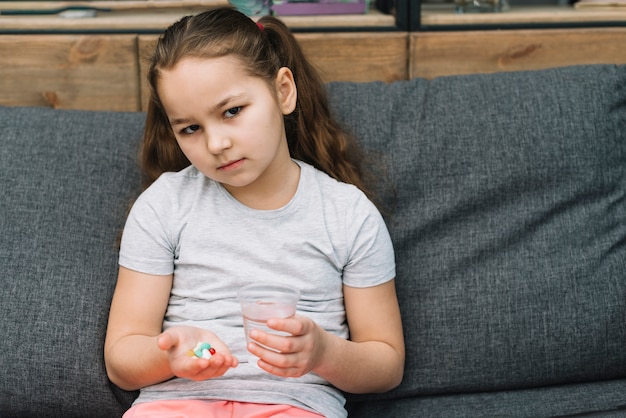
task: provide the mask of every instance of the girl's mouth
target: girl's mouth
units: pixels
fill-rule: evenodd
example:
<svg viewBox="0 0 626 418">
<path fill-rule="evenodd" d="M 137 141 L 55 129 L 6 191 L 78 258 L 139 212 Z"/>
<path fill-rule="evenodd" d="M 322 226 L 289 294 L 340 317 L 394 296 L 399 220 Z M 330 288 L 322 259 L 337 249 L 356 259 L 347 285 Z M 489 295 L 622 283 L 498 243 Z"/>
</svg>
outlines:
<svg viewBox="0 0 626 418">
<path fill-rule="evenodd" d="M 245 159 L 241 157 L 241 159 L 230 161 L 223 165 L 218 167 L 218 170 L 225 171 L 229 171 L 234 170 L 240 167 L 243 163 Z"/>
</svg>

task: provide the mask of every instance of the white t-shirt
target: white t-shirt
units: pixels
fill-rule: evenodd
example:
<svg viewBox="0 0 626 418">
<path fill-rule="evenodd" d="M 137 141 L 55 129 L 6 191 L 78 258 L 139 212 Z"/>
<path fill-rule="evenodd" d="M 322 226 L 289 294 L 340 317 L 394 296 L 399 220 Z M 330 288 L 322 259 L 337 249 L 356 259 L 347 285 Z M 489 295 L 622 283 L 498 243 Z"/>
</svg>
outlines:
<svg viewBox="0 0 626 418">
<path fill-rule="evenodd" d="M 119 259 L 120 265 L 139 272 L 160 275 L 174 274 L 173 287 L 163 326 L 189 325 L 207 329 L 215 333 L 241 361 L 252 357 L 246 350 L 240 305 L 236 298 L 237 289 L 247 284 L 260 282 L 289 285 L 300 290 L 302 295 L 297 308 L 298 314 L 309 317 L 326 330 L 343 338 L 349 338 L 341 285 L 360 288 L 379 285 L 395 278 L 395 261 L 390 237 L 380 213 L 358 188 L 335 180 L 309 165 L 296 160 L 302 169 L 296 194 L 286 206 L 275 210 L 254 210 L 238 202 L 218 183 L 206 177 L 192 166 L 176 173 L 165 173 L 138 198 L 129 215 L 123 234 Z M 243 363 L 222 377 L 200 382 L 177 378 L 142 389 L 137 402 L 170 399 L 226 400 L 275 404 L 287 404 L 314 411 L 329 417 L 346 417 L 343 394 L 313 372 L 299 378 L 282 378 L 263 372 L 251 358 L 249 363 Z"/>
</svg>

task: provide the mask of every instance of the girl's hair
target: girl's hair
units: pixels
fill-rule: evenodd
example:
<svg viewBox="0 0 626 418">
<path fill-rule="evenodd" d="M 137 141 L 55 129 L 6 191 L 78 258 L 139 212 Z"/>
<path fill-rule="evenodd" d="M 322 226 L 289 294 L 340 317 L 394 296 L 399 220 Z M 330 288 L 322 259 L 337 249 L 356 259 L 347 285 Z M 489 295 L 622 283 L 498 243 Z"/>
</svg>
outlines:
<svg viewBox="0 0 626 418">
<path fill-rule="evenodd" d="M 178 146 L 158 94 L 157 86 L 161 71 L 170 70 L 184 57 L 211 58 L 233 55 L 238 58 L 249 75 L 264 79 L 273 90 L 276 76 L 281 66 L 292 70 L 297 88 L 297 102 L 295 110 L 284 118 L 287 139 L 291 157 L 308 163 L 338 180 L 356 185 L 372 198 L 364 183 L 362 162 L 363 157 L 353 137 L 343 130 L 331 114 L 325 86 L 317 72 L 307 60 L 290 30 L 279 20 L 270 16 L 262 17 L 257 24 L 245 15 L 231 8 L 218 8 L 193 16 L 185 17 L 167 29 L 160 38 L 154 52 L 148 74 L 151 96 L 147 112 L 147 119 L 142 142 L 141 161 L 145 175 L 145 186 L 149 185 L 164 172 L 181 170 L 190 164 Z"/>
</svg>

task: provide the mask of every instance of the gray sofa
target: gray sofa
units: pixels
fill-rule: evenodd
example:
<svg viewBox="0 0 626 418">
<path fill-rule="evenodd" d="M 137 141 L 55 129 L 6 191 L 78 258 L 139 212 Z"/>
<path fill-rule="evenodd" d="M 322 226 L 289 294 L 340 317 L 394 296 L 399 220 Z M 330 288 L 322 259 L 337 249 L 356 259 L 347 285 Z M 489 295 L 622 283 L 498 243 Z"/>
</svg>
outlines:
<svg viewBox="0 0 626 418">
<path fill-rule="evenodd" d="M 403 384 L 387 394 L 349 397 L 348 409 L 354 417 L 487 417 L 626 416 L 626 66 L 595 65 L 526 72 L 460 76 L 392 83 L 329 84 L 333 106 L 342 121 L 358 135 L 380 177 L 377 187 L 385 203 L 387 220 L 397 254 L 397 282 L 408 354 Z M 144 114 L 52 110 L 40 108 L 0 108 L 0 226 L 0 261 L 3 275 L 0 297 L 0 417 L 119 417 L 135 396 L 111 386 L 104 372 L 102 347 L 109 305 L 116 277 L 116 243 L 129 202 L 141 188 L 136 155 Z"/>
</svg>

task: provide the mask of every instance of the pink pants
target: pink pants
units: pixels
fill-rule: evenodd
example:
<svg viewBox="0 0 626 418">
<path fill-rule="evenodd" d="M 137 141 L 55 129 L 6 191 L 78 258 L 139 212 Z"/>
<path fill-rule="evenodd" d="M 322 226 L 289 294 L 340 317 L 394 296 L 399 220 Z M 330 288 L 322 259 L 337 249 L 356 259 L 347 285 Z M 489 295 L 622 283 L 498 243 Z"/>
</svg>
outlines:
<svg viewBox="0 0 626 418">
<path fill-rule="evenodd" d="M 207 418 L 290 418 L 294 417 L 301 418 L 321 418 L 319 414 L 288 405 L 272 405 L 253 403 L 226 401 L 177 400 L 165 400 L 138 404 L 132 407 L 124 414 L 123 418 L 151 418 L 155 417 L 168 418 L 194 418 L 198 417 Z"/>
</svg>

